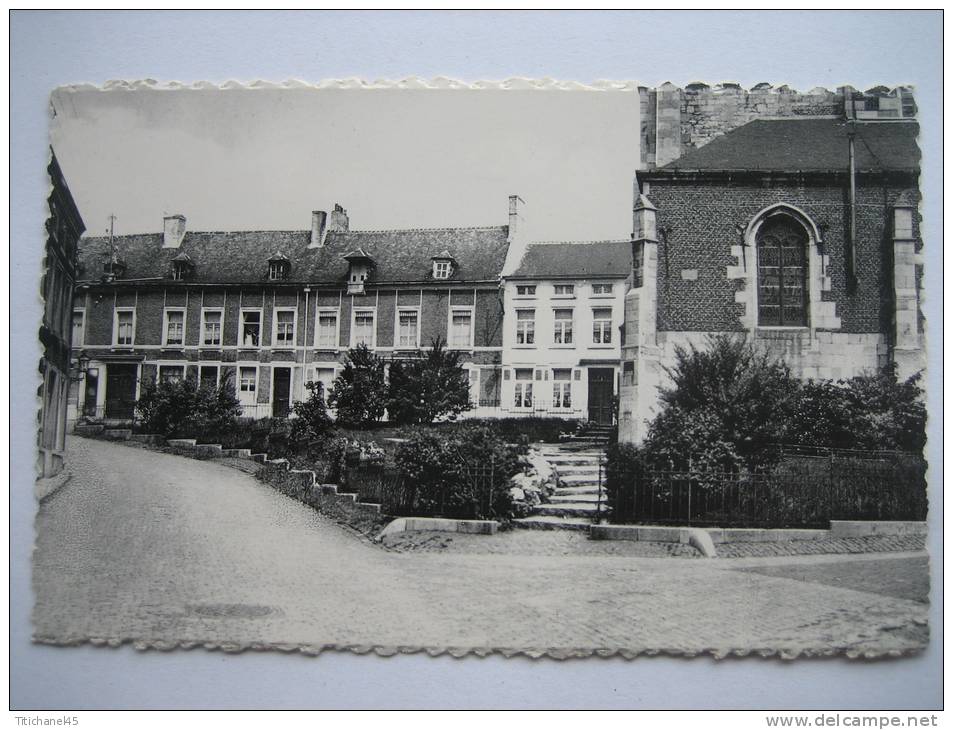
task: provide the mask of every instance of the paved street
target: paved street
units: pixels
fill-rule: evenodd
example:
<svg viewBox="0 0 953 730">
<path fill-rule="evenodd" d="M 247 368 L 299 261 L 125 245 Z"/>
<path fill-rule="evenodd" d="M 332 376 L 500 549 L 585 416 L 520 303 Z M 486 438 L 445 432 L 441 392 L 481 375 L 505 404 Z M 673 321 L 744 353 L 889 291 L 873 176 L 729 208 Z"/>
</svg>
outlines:
<svg viewBox="0 0 953 730">
<path fill-rule="evenodd" d="M 155 643 L 183 641 L 235 648 L 268 644 L 292 646 L 484 647 L 518 649 L 560 648 L 695 651 L 705 650 L 864 651 L 909 650 L 927 642 L 925 590 L 927 558 L 921 553 L 714 560 L 598 554 L 548 555 L 395 552 L 369 543 L 242 472 L 225 466 L 97 441 L 71 438 L 69 457 L 73 480 L 39 507 L 34 565 L 36 639 L 56 643 L 133 640 Z"/>
</svg>

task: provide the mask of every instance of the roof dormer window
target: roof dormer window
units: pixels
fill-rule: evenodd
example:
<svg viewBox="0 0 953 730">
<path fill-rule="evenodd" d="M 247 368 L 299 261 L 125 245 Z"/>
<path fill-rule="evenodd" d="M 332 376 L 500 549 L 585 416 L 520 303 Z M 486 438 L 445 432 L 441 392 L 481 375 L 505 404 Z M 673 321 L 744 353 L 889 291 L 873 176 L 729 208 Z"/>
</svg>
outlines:
<svg viewBox="0 0 953 730">
<path fill-rule="evenodd" d="M 359 248 L 345 255 L 344 258 L 348 263 L 348 294 L 364 294 L 364 285 L 369 277 L 372 268 L 375 264 L 372 258 L 363 248 Z"/>
<path fill-rule="evenodd" d="M 433 265 L 432 272 L 433 279 L 449 279 L 453 272 L 455 262 L 453 257 L 447 249 L 432 258 Z"/>
<path fill-rule="evenodd" d="M 108 282 L 116 279 L 120 279 L 124 277 L 126 270 L 126 265 L 121 259 L 114 258 L 105 260 L 103 266 L 103 276 Z"/>
<path fill-rule="evenodd" d="M 192 262 L 189 256 L 183 252 L 172 259 L 171 279 L 179 281 L 190 278 L 194 267 Z"/>
<path fill-rule="evenodd" d="M 285 255 L 278 251 L 268 260 L 269 268 L 269 280 L 275 281 L 287 279 L 290 268 L 290 262 Z"/>
</svg>

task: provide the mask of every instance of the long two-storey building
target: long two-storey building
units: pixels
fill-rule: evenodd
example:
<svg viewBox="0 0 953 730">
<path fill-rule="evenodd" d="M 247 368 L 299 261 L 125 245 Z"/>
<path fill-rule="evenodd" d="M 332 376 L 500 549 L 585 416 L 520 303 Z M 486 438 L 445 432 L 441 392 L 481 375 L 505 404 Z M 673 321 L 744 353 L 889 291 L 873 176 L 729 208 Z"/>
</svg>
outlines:
<svg viewBox="0 0 953 730">
<path fill-rule="evenodd" d="M 460 352 L 470 378 L 475 414 L 498 409 L 500 400 L 503 312 L 498 279 L 515 229 L 517 198 L 510 200 L 511 225 L 471 228 L 351 231 L 347 212 L 338 204 L 330 214 L 314 211 L 310 231 L 188 232 L 184 216 L 166 216 L 162 233 L 84 239 L 81 254 L 82 276 L 73 305 L 73 348 L 82 376 L 74 398 L 75 417 L 129 421 L 144 380 L 192 377 L 205 385 L 231 379 L 247 417 L 287 416 L 294 401 L 305 397 L 304 383 L 313 379 L 329 386 L 339 372 L 347 349 L 362 343 L 390 359 L 408 356 L 439 338 Z"/>
</svg>

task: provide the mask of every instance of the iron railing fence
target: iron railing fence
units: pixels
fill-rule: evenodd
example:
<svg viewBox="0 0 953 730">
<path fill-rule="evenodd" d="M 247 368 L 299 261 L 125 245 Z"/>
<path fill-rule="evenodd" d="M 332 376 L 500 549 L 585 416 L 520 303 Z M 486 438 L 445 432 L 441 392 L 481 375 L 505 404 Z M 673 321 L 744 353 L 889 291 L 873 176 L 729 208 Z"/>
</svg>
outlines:
<svg viewBox="0 0 953 730">
<path fill-rule="evenodd" d="M 393 464 L 374 462 L 360 462 L 348 465 L 345 474 L 345 489 L 358 494 L 358 501 L 380 504 L 383 513 L 394 516 L 449 517 L 459 519 L 473 519 L 491 517 L 495 512 L 494 508 L 502 485 L 495 472 L 495 465 L 491 459 L 490 463 L 475 465 L 462 464 L 457 476 L 460 481 L 452 489 L 448 483 L 444 488 L 428 489 Z"/>
<path fill-rule="evenodd" d="M 653 469 L 640 462 L 633 464 L 633 473 L 620 484 L 612 484 L 608 490 L 612 521 L 620 523 L 647 523 L 709 526 L 794 528 L 827 527 L 831 520 L 924 520 L 927 510 L 925 463 L 919 456 L 904 453 L 810 448 L 788 449 L 774 467 L 756 472 L 704 471 L 673 471 Z"/>
</svg>

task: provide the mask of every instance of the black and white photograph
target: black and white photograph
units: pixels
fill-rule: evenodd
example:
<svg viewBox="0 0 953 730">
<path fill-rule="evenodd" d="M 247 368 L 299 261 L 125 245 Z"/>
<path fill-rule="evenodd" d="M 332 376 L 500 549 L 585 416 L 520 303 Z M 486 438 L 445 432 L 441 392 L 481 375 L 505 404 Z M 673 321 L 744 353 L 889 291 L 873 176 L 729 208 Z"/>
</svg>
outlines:
<svg viewBox="0 0 953 730">
<path fill-rule="evenodd" d="M 752 84 L 709 74 L 690 81 L 512 79 L 489 84 L 418 78 L 208 83 L 203 78 L 62 83 L 49 89 L 45 247 L 41 250 L 38 394 L 31 642 L 61 652 L 213 653 L 239 663 L 250 653 L 295 654 L 285 661 L 323 662 L 329 653 L 527 658 L 569 666 L 602 657 L 647 663 L 662 654 L 719 667 L 741 658 L 799 663 L 837 656 L 846 671 L 871 659 L 910 662 L 934 641 L 927 524 L 942 477 L 928 457 L 928 352 L 942 323 L 927 317 L 926 254 L 941 247 L 942 231 L 924 224 L 921 165 L 940 151 L 921 144 L 920 88 L 896 77 L 794 87 L 774 75 Z"/>
</svg>

